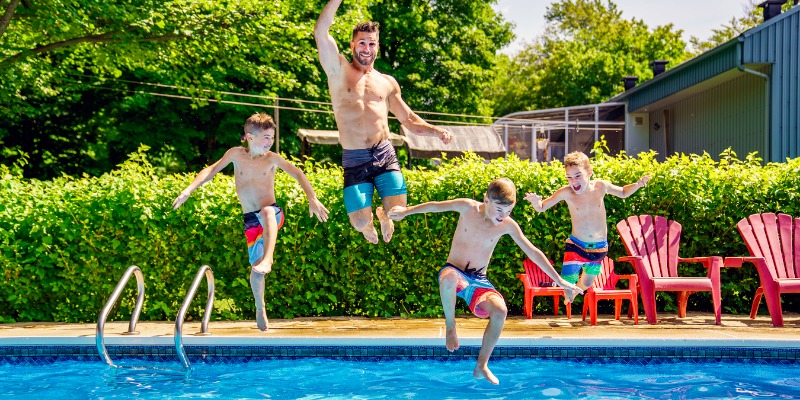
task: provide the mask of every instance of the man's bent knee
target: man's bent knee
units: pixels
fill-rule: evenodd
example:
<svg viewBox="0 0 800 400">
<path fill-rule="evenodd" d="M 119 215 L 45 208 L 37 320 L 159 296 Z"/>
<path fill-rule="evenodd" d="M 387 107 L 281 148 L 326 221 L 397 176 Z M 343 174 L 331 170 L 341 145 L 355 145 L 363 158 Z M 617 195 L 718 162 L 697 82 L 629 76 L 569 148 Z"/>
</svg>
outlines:
<svg viewBox="0 0 800 400">
<path fill-rule="evenodd" d="M 363 231 L 368 225 L 372 223 L 372 215 L 371 208 L 365 208 L 358 210 L 348 214 L 351 225 L 358 231 Z"/>
</svg>

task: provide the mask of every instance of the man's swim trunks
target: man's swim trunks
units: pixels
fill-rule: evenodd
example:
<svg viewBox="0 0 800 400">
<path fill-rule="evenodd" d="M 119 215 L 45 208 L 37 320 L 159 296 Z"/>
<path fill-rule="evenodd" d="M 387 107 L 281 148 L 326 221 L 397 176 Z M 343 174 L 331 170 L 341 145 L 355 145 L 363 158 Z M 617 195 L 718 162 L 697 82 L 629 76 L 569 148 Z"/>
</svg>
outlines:
<svg viewBox="0 0 800 400">
<path fill-rule="evenodd" d="M 247 242 L 249 257 L 249 261 L 251 265 L 256 264 L 264 255 L 263 221 L 259 211 L 249 212 L 244 214 L 244 232 Z M 277 228 L 279 229 L 283 226 L 285 219 L 284 211 L 276 204 L 269 206 L 275 208 Z"/>
<path fill-rule="evenodd" d="M 400 166 L 394 149 L 387 139 L 370 148 L 353 150 L 343 149 L 342 163 L 344 170 L 344 200 L 347 213 L 371 206 L 374 190 L 376 188 L 381 198 L 389 196 L 406 194 L 406 183 L 400 171 Z"/>
<path fill-rule="evenodd" d="M 439 282 L 443 276 L 450 274 L 457 274 L 459 278 L 456 290 L 457 296 L 463 298 L 469 305 L 470 310 L 479 318 L 485 318 L 489 317 L 488 312 L 477 306 L 492 295 L 496 295 L 503 299 L 503 297 L 495 288 L 487 278 L 484 273 L 474 270 L 462 271 L 450 263 L 446 263 L 444 267 L 439 272 Z"/>
<path fill-rule="evenodd" d="M 571 235 L 567 240 L 565 246 L 565 251 L 561 276 L 567 281 L 574 284 L 578 281 L 580 271 L 582 268 L 585 274 L 595 276 L 599 275 L 601 269 L 602 259 L 608 254 L 608 245 L 607 241 L 597 242 L 584 242 Z"/>
</svg>

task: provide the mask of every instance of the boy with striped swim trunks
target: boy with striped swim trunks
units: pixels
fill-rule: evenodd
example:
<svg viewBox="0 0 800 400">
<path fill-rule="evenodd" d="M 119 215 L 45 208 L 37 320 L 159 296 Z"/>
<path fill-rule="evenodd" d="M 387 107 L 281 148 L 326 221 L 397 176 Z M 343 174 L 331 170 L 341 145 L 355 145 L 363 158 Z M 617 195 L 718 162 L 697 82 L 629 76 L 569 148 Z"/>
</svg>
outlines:
<svg viewBox="0 0 800 400">
<path fill-rule="evenodd" d="M 328 211 L 323 204 L 319 202 L 309 181 L 301 170 L 278 154 L 269 150 L 274 142 L 276 126 L 270 116 L 264 113 L 257 113 L 248 118 L 244 126 L 244 134 L 241 140 L 247 142 L 247 147 L 240 146 L 231 148 L 218 161 L 202 170 L 172 203 L 175 210 L 184 203 L 195 189 L 207 182 L 228 165 L 233 163 L 236 192 L 244 214 L 244 233 L 247 241 L 249 260 L 251 265 L 250 282 L 255 299 L 256 317 L 257 326 L 262 331 L 268 331 L 268 321 L 265 309 L 265 274 L 271 272 L 278 229 L 283 225 L 285 218 L 283 210 L 277 205 L 274 191 L 275 175 L 277 169 L 283 170 L 299 182 L 308 199 L 310 215 L 314 215 L 322 222 L 327 221 Z"/>
<path fill-rule="evenodd" d="M 397 205 L 389 211 L 388 216 L 398 222 L 408 215 L 435 212 L 454 211 L 460 213 L 447 261 L 438 274 L 440 294 L 445 315 L 446 333 L 446 347 L 451 352 L 460 347 L 456 332 L 455 313 L 456 296 L 463 298 L 477 317 L 489 319 L 473 375 L 477 378 L 483 378 L 494 384 L 500 383 L 488 368 L 488 361 L 501 333 L 507 314 L 507 309 L 503 297 L 486 277 L 489 261 L 499 239 L 507 233 L 536 265 L 542 266 L 545 273 L 566 290 L 581 292 L 579 288 L 560 277 L 542 252 L 534 246 L 524 235 L 518 224 L 509 216 L 516 203 L 516 189 L 512 181 L 506 178 L 500 178 L 491 182 L 482 202 L 464 198 L 445 201 L 434 201 L 406 207 Z"/>
<path fill-rule="evenodd" d="M 588 157 L 581 151 L 569 153 L 564 159 L 564 164 L 568 185 L 559 189 L 545 200 L 535 193 L 527 193 L 524 199 L 531 202 L 536 211 L 543 212 L 563 200 L 567 203 L 572 223 L 572 232 L 566 243 L 561 276 L 572 283 L 576 283 L 582 290 L 588 288 L 600 271 L 602 260 L 608 253 L 606 211 L 603 198 L 608 194 L 622 198 L 627 198 L 646 185 L 650 178 L 649 174 L 642 176 L 637 182 L 620 187 L 604 180 L 589 180 L 593 172 Z M 578 293 L 565 290 L 565 303 L 571 303 Z"/>
</svg>

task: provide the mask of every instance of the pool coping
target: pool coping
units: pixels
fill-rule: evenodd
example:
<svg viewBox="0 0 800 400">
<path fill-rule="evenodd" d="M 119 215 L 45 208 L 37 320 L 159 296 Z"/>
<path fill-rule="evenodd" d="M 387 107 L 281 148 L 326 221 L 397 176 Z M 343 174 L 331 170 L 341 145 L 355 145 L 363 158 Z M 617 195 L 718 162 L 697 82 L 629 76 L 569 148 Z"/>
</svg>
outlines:
<svg viewBox="0 0 800 400">
<path fill-rule="evenodd" d="M 606 338 L 500 337 L 496 347 L 681 347 L 754 348 L 800 349 L 800 339 L 740 339 L 728 338 L 724 339 Z M 336 346 L 378 347 L 419 346 L 444 346 L 444 338 L 416 337 L 288 337 L 240 336 L 236 337 L 184 336 L 182 341 L 185 346 L 282 346 L 303 347 Z M 97 343 L 95 336 L 75 337 L 31 336 L 29 337 L 0 337 L 0 346 L 93 346 Z M 175 346 L 174 336 L 145 337 L 123 336 L 108 336 L 103 339 L 106 346 Z M 461 346 L 481 346 L 480 337 L 459 338 Z"/>
</svg>

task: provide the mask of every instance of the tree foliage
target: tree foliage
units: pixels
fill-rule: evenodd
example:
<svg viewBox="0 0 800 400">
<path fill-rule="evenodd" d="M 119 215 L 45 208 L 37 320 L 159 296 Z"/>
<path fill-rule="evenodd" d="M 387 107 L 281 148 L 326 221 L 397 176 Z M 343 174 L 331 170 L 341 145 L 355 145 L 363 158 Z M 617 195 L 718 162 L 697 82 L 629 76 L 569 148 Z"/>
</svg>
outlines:
<svg viewBox="0 0 800 400">
<path fill-rule="evenodd" d="M 712 30 L 712 35 L 706 40 L 693 36 L 690 40 L 694 55 L 698 55 L 728 41 L 763 22 L 763 10 L 757 6 L 762 1 L 750 0 L 743 8 L 745 15 L 741 17 L 734 17 L 727 23 L 722 25 L 720 28 Z M 793 6 L 792 1 L 788 1 L 781 6 L 784 12 Z"/>
<path fill-rule="evenodd" d="M 25 176 L 46 178 L 66 174 L 101 174 L 110 170 L 141 144 L 152 146 L 152 161 L 163 172 L 194 170 L 219 157 L 225 149 L 237 143 L 245 119 L 256 110 L 274 113 L 275 98 L 330 102 L 325 74 L 319 66 L 313 35 L 314 24 L 326 0 L 129 1 L 122 4 L 98 0 L 76 1 L 9 0 L 0 2 L 6 12 L 0 22 L 0 119 L 1 163 L 7 164 L 23 160 Z M 384 50 L 378 68 L 397 77 L 411 107 L 422 110 L 488 113 L 489 103 L 480 94 L 492 77 L 495 53 L 510 40 L 510 27 L 499 19 L 486 2 L 477 0 L 428 2 L 420 0 L 397 2 L 350 0 L 341 6 L 331 32 L 346 54 L 353 24 L 371 18 L 383 23 Z M 302 110 L 331 110 L 326 105 L 281 100 L 280 118 L 280 151 L 296 155 L 301 147 L 295 135 L 298 128 L 336 128 L 331 114 Z M 316 149 L 315 157 L 336 160 L 337 148 Z"/>
<path fill-rule="evenodd" d="M 681 38 L 681 32 L 671 24 L 650 29 L 643 21 L 635 19 L 625 20 L 613 1 L 589 0 L 561 0 L 548 7 L 546 15 L 547 27 L 545 33 L 506 63 L 506 70 L 500 73 L 494 84 L 495 115 L 504 115 L 514 111 L 549 108 L 599 103 L 622 91 L 622 77 L 635 74 L 642 80 L 652 79 L 652 71 L 647 65 L 654 60 L 666 60 L 674 66 L 686 59 L 690 55 L 685 51 L 686 45 Z"/>
</svg>

